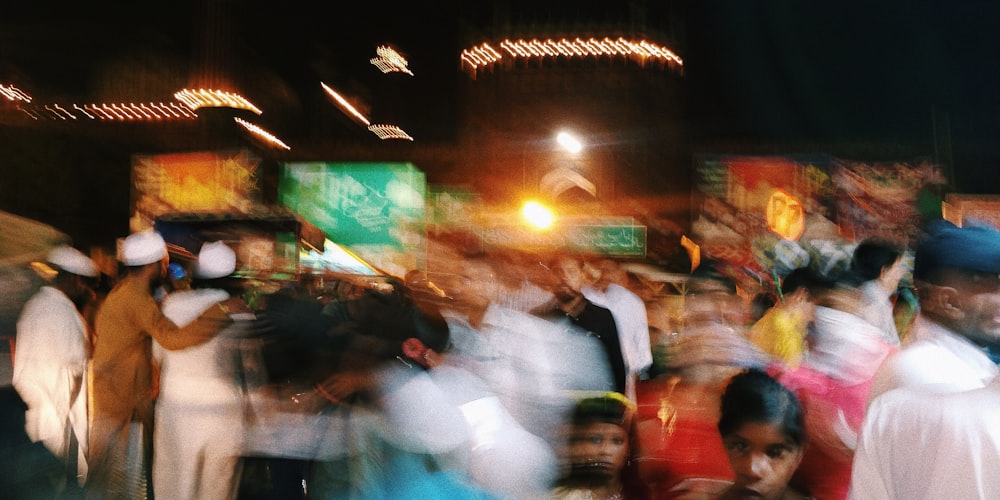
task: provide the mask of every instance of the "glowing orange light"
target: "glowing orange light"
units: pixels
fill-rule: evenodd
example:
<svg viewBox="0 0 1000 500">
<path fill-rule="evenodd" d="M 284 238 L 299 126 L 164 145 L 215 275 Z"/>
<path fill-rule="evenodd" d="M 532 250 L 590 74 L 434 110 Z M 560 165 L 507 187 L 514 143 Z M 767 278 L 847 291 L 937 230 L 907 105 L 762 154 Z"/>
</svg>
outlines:
<svg viewBox="0 0 1000 500">
<path fill-rule="evenodd" d="M 771 194 L 766 207 L 766 219 L 768 228 L 786 240 L 795 241 L 799 239 L 804 232 L 805 218 L 803 206 L 799 200 L 785 191 L 778 189 Z"/>
<path fill-rule="evenodd" d="M 548 229 L 554 224 L 554 216 L 551 210 L 543 205 L 535 201 L 527 201 L 522 207 L 522 217 L 530 224 L 534 227 L 540 229 Z"/>
</svg>

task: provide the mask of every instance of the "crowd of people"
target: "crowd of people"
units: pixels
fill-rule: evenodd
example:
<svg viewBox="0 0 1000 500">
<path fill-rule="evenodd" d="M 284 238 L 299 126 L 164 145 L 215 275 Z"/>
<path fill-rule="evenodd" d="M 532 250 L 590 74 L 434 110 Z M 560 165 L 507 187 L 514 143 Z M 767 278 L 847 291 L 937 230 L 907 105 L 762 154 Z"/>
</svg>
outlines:
<svg viewBox="0 0 1000 500">
<path fill-rule="evenodd" d="M 0 393 L 6 430 L 4 495 L 12 498 L 165 499 L 425 498 L 516 499 L 794 499 L 1000 498 L 1000 230 L 935 221 L 925 227 L 911 249 L 872 239 L 854 245 L 851 265 L 822 273 L 804 264 L 749 295 L 729 267 L 705 258 L 693 269 L 683 287 L 683 315 L 663 335 L 652 335 L 662 322 L 641 284 L 617 260 L 565 251 L 544 255 L 459 248 L 436 252 L 429 269 L 386 278 L 383 287 L 345 275 L 264 286 L 239 278 L 237 252 L 224 241 L 205 241 L 194 255 L 177 256 L 155 230 L 124 237 L 111 287 L 98 287 L 102 272 L 91 258 L 68 245 L 52 249 L 46 260 L 52 275 L 24 306 L 17 324 L 12 386 Z"/>
</svg>

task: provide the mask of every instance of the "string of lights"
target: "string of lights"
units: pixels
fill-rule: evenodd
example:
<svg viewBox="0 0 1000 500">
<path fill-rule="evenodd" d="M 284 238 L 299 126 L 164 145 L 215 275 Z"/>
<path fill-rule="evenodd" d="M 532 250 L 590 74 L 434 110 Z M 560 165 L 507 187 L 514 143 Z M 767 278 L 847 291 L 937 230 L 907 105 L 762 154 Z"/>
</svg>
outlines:
<svg viewBox="0 0 1000 500">
<path fill-rule="evenodd" d="M 463 50 L 461 56 L 462 63 L 475 71 L 498 63 L 504 59 L 504 54 L 513 58 L 557 58 L 623 56 L 642 62 L 653 60 L 683 66 L 683 60 L 675 53 L 668 48 L 645 40 L 635 41 L 621 37 L 614 39 L 607 37 L 599 39 L 593 37 L 586 40 L 579 38 L 571 40 L 564 38 L 557 41 L 552 39 L 541 41 L 537 39 L 504 40 L 499 45 L 502 52 L 485 43 Z"/>
</svg>

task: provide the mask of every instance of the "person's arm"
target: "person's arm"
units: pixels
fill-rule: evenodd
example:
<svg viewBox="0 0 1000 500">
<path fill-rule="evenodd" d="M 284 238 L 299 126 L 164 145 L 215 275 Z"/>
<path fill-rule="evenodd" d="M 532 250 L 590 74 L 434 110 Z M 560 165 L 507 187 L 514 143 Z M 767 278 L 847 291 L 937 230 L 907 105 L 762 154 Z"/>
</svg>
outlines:
<svg viewBox="0 0 1000 500">
<path fill-rule="evenodd" d="M 182 328 L 178 326 L 165 316 L 152 298 L 148 296 L 148 300 L 143 300 L 137 307 L 136 313 L 139 326 L 152 337 L 164 348 L 168 350 L 177 350 L 200 344 L 208 340 L 232 322 L 229 308 L 231 301 L 221 302 L 209 308 L 196 319 Z"/>
</svg>

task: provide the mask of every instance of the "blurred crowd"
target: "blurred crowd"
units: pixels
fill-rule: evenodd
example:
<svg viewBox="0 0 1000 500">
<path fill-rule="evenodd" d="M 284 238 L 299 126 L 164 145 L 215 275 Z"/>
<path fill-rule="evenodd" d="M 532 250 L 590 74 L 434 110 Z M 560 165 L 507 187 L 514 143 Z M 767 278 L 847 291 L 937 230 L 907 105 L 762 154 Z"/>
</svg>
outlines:
<svg viewBox="0 0 1000 500">
<path fill-rule="evenodd" d="M 205 241 L 196 255 L 176 256 L 156 231 L 136 232 L 123 239 L 113 267 L 68 246 L 55 247 L 44 262 L 45 281 L 21 308 L 12 349 L 13 385 L 2 388 L 4 498 L 172 499 L 667 499 L 835 499 L 1000 498 L 1000 231 L 984 226 L 959 227 L 939 220 L 924 226 L 912 249 L 873 239 L 854 244 L 847 267 L 802 265 L 749 292 L 731 265 L 700 258 L 678 286 L 679 313 L 668 318 L 648 284 L 617 259 L 565 251 L 542 255 L 452 248 L 435 252 L 425 269 L 375 280 L 348 275 L 304 275 L 295 280 L 268 283 L 241 278 L 235 250 L 225 241 Z"/>
</svg>

